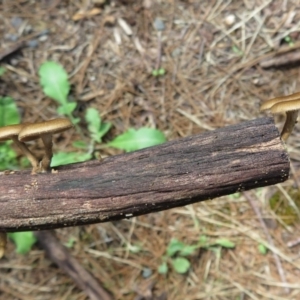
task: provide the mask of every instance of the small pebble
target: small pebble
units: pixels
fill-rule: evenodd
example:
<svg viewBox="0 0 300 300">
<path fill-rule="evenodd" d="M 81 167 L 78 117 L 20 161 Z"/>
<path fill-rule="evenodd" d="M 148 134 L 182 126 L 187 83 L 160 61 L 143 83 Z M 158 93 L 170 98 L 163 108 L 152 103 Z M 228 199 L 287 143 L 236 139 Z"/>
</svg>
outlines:
<svg viewBox="0 0 300 300">
<path fill-rule="evenodd" d="M 38 45 L 38 40 L 34 39 L 32 40 L 27 41 L 27 46 L 31 48 L 36 48 Z"/>
<path fill-rule="evenodd" d="M 144 278 L 149 278 L 152 274 L 152 270 L 149 268 L 144 268 L 142 272 L 143 279 Z"/>
<path fill-rule="evenodd" d="M 4 38 L 7 40 L 14 42 L 16 42 L 18 39 L 19 38 L 18 35 L 14 34 L 12 34 L 8 33 L 4 35 Z"/>
<path fill-rule="evenodd" d="M 11 23 L 12 26 L 17 29 L 22 25 L 23 21 L 23 19 L 19 17 L 16 16 L 12 18 L 10 23 Z"/>
<path fill-rule="evenodd" d="M 235 15 L 231 14 L 231 15 L 226 16 L 224 22 L 225 20 L 225 24 L 228 26 L 230 26 L 233 25 L 235 23 L 236 19 Z"/>
<path fill-rule="evenodd" d="M 156 30 L 159 31 L 163 31 L 165 29 L 165 25 L 163 21 L 161 20 L 163 19 L 157 18 L 155 19 L 153 24 Z"/>
</svg>

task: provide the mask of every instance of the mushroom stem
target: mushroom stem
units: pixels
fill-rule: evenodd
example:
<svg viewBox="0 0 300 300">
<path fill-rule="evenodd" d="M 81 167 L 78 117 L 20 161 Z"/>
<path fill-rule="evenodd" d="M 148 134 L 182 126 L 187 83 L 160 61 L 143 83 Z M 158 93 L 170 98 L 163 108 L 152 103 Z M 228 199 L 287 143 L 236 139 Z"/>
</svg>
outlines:
<svg viewBox="0 0 300 300">
<path fill-rule="evenodd" d="M 0 232 L 0 260 L 4 255 L 7 242 L 7 236 L 6 232 Z"/>
<path fill-rule="evenodd" d="M 33 174 L 37 170 L 39 162 L 35 155 L 30 151 L 24 143 L 19 141 L 17 137 L 18 136 L 16 136 L 11 137 L 11 138 L 15 144 L 20 149 L 30 162 L 33 168 Z"/>
<path fill-rule="evenodd" d="M 295 110 L 291 111 L 287 111 L 286 114 L 286 120 L 283 128 L 281 134 L 281 139 L 284 141 L 286 141 L 290 135 L 294 127 L 297 122 L 298 112 L 298 110 Z"/>
<path fill-rule="evenodd" d="M 51 161 L 51 160 L 53 156 L 52 145 L 53 147 L 52 138 L 52 134 L 45 134 L 41 135 L 41 137 L 42 140 L 45 148 L 45 153 L 43 157 L 41 162 L 41 166 L 42 170 L 46 172 L 47 171 L 50 169 Z"/>
</svg>

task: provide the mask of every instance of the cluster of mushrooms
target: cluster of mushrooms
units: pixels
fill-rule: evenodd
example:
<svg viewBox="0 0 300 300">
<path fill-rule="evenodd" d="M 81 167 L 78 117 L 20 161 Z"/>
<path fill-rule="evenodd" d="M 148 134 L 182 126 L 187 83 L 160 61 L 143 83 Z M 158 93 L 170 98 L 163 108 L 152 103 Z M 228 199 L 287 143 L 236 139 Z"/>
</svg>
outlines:
<svg viewBox="0 0 300 300">
<path fill-rule="evenodd" d="M 297 123 L 298 111 L 300 108 L 300 92 L 289 95 L 280 97 L 278 97 L 265 101 L 261 106 L 261 111 L 267 110 L 270 109 L 272 113 L 276 114 L 279 113 L 285 112 L 286 114 L 286 118 L 284 126 L 281 133 L 281 139 L 286 142 L 286 141 L 292 132 L 293 129 L 296 123 Z"/>
<path fill-rule="evenodd" d="M 0 143 L 8 140 L 12 140 L 16 146 L 18 146 L 23 153 L 28 159 L 32 166 L 32 174 L 41 173 L 49 171 L 50 169 L 51 160 L 53 155 L 52 148 L 52 135 L 58 133 L 62 132 L 73 127 L 73 124 L 67 119 L 61 118 L 51 120 L 37 123 L 28 123 L 12 125 L 5 126 L 0 128 Z M 43 158 L 40 160 L 29 150 L 25 143 L 36 139 L 41 138 L 45 148 L 45 152 Z"/>
</svg>

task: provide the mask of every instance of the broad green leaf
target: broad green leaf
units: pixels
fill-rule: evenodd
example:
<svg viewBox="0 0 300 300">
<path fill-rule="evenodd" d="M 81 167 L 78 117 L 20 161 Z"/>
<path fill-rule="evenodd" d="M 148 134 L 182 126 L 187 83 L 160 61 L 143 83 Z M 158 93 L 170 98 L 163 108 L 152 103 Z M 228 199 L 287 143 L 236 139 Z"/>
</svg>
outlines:
<svg viewBox="0 0 300 300">
<path fill-rule="evenodd" d="M 219 239 L 215 241 L 215 245 L 216 244 L 225 248 L 234 248 L 235 246 L 235 244 L 227 239 L 223 238 L 221 239 Z"/>
<path fill-rule="evenodd" d="M 112 125 L 110 122 L 105 122 L 101 124 L 100 128 L 99 133 L 98 133 L 101 138 L 109 131 Z"/>
<path fill-rule="evenodd" d="M 16 105 L 14 100 L 10 97 L 0 97 L 0 127 L 9 125 L 14 124 L 19 124 L 20 122 L 20 117 L 17 106 Z"/>
<path fill-rule="evenodd" d="M 189 270 L 190 266 L 190 262 L 185 258 L 179 257 L 172 260 L 173 269 L 174 268 L 177 273 L 182 274 L 186 273 Z"/>
<path fill-rule="evenodd" d="M 37 240 L 33 233 L 34 232 L 28 231 L 30 232 L 20 232 L 8 233 L 9 238 L 13 240 L 16 246 L 16 252 L 20 254 L 25 254 L 29 252 Z"/>
<path fill-rule="evenodd" d="M 68 153 L 63 152 L 59 152 L 53 156 L 51 163 L 51 167 L 55 167 L 56 166 L 69 164 L 73 163 L 86 161 L 91 159 L 92 157 L 92 155 L 88 153 L 74 152 L 66 152 Z"/>
<path fill-rule="evenodd" d="M 168 266 L 166 262 L 163 262 L 158 268 L 158 273 L 161 274 L 167 274 L 168 272 Z"/>
<path fill-rule="evenodd" d="M 68 75 L 64 68 L 59 64 L 53 61 L 47 61 L 41 65 L 40 70 L 39 68 L 40 84 L 42 85 L 44 93 L 49 97 L 53 99 L 62 104 L 67 103 L 67 97 L 69 93 L 70 89 L 70 85 L 68 79 Z"/>
<path fill-rule="evenodd" d="M 127 151 L 128 152 L 137 150 L 156 145 L 163 143 L 167 140 L 164 135 L 160 130 L 148 128 L 143 127 L 138 130 L 130 129 L 126 132 L 124 134 L 120 135 L 108 144 L 110 146 Z"/>
<path fill-rule="evenodd" d="M 173 256 L 178 252 L 182 250 L 185 246 L 185 244 L 181 242 L 174 238 L 172 238 L 171 241 L 170 241 L 166 251 L 168 257 L 172 257 Z"/>
<path fill-rule="evenodd" d="M 70 103 L 66 103 L 62 105 L 57 108 L 57 111 L 59 115 L 66 115 L 70 116 L 71 114 L 75 109 L 77 105 L 75 102 L 68 102 Z"/>
<path fill-rule="evenodd" d="M 183 256 L 187 256 L 193 254 L 194 252 L 198 247 L 199 246 L 193 245 L 185 245 L 185 247 L 181 250 L 180 250 L 179 254 Z"/>
</svg>

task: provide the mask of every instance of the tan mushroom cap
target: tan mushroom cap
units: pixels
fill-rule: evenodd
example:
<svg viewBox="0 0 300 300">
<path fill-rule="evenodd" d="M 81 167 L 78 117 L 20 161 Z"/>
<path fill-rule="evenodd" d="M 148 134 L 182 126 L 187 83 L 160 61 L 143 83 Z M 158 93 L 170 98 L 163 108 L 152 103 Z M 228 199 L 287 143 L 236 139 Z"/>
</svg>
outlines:
<svg viewBox="0 0 300 300">
<path fill-rule="evenodd" d="M 57 118 L 59 119 L 55 119 L 43 122 L 30 124 L 24 127 L 20 132 L 18 137 L 20 142 L 25 142 L 37 139 L 46 134 L 54 134 L 62 132 L 73 127 L 73 124 L 71 123 L 69 119 L 61 118 Z"/>
<path fill-rule="evenodd" d="M 266 101 L 261 105 L 260 110 L 263 111 L 271 108 L 278 103 L 283 102 L 289 101 L 296 100 L 300 98 L 300 92 L 289 95 L 280 97 L 273 98 Z M 274 113 L 276 113 L 272 111 L 274 110 L 271 111 Z"/>
<path fill-rule="evenodd" d="M 3 142 L 9 140 L 13 137 L 14 137 L 18 136 L 20 132 L 28 123 L 23 123 L 25 124 L 17 124 L 5 126 L 0 128 L 0 142 Z"/>
<path fill-rule="evenodd" d="M 275 114 L 276 113 L 280 113 L 284 112 L 295 111 L 300 109 L 300 99 L 298 100 L 293 100 L 281 102 L 276 104 L 271 107 L 271 112 Z"/>
</svg>

